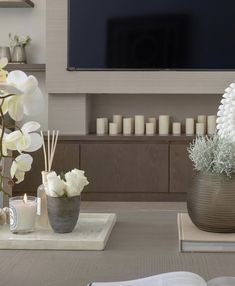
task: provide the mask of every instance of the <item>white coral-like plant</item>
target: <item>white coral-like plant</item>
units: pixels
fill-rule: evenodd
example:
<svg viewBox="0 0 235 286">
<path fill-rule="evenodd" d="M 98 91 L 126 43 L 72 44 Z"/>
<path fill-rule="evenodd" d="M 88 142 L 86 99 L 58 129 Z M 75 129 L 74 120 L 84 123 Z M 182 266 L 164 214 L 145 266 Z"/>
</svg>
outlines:
<svg viewBox="0 0 235 286">
<path fill-rule="evenodd" d="M 220 138 L 217 134 L 212 137 L 202 136 L 197 137 L 190 145 L 188 149 L 189 157 L 192 161 L 195 169 L 199 171 L 214 173 L 219 174 L 225 174 L 230 178 L 234 172 L 235 174 L 235 143 L 230 140 L 225 138 Z"/>
<path fill-rule="evenodd" d="M 235 82 L 229 85 L 229 87 L 225 89 L 225 92 L 222 97 L 221 104 L 219 107 L 218 113 L 217 124 L 218 135 L 222 138 L 230 139 L 231 141 L 235 142 Z"/>
</svg>

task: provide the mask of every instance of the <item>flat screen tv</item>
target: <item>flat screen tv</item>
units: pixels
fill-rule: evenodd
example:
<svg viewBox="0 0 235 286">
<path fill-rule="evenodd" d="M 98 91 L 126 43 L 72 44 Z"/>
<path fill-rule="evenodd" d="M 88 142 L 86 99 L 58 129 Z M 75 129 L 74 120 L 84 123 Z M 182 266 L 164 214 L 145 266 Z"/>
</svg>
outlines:
<svg viewBox="0 0 235 286">
<path fill-rule="evenodd" d="M 68 70 L 75 70 L 200 70 L 235 70 L 235 0 L 133 0 L 69 0 L 68 15 Z"/>
</svg>

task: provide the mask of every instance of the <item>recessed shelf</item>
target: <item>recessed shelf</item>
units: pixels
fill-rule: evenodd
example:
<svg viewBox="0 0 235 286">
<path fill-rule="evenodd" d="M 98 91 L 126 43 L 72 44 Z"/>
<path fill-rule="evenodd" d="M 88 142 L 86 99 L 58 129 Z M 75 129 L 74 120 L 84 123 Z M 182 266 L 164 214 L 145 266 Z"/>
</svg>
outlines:
<svg viewBox="0 0 235 286">
<path fill-rule="evenodd" d="M 0 0 L 0 8 L 32 8 L 34 7 L 34 3 L 32 1 L 28 0 Z"/>
<path fill-rule="evenodd" d="M 136 142 L 190 142 L 196 137 L 194 136 L 187 136 L 183 134 L 179 136 L 169 135 L 165 136 L 155 135 L 145 135 L 141 136 L 135 135 L 112 135 L 114 136 L 107 135 L 103 135 L 90 134 L 86 135 L 62 135 L 60 136 L 60 140 L 65 141 L 89 141 L 94 142 L 101 141 L 114 141 L 125 142 L 129 141 Z"/>
<path fill-rule="evenodd" d="M 44 64 L 21 64 L 13 63 L 9 63 L 6 68 L 8 72 L 9 71 L 16 70 L 21 70 L 25 72 L 45 72 L 46 68 L 46 65 Z"/>
</svg>

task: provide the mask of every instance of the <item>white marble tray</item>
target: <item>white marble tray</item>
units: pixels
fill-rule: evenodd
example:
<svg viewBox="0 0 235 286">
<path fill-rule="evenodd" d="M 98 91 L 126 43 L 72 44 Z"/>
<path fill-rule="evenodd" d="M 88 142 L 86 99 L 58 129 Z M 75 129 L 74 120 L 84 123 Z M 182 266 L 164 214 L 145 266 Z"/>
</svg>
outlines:
<svg viewBox="0 0 235 286">
<path fill-rule="evenodd" d="M 18 249 L 51 250 L 104 250 L 109 237 L 114 226 L 116 221 L 116 214 L 100 213 L 81 213 L 78 221 L 77 225 L 72 233 L 64 234 L 58 234 L 54 233 L 51 229 L 39 229 L 32 233 L 28 234 L 21 235 L 17 234 L 12 234 L 9 229 L 9 226 L 0 227 L 0 249 Z"/>
</svg>

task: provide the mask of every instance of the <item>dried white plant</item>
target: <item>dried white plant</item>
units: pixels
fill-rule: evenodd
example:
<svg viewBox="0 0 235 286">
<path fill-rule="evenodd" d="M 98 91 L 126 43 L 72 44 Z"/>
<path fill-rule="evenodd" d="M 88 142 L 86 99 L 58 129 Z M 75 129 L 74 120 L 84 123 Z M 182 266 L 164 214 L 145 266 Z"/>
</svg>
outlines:
<svg viewBox="0 0 235 286">
<path fill-rule="evenodd" d="M 219 137 L 217 134 L 212 137 L 202 136 L 197 137 L 190 145 L 188 149 L 189 157 L 192 161 L 195 169 L 199 171 L 214 173 L 219 174 L 226 174 L 229 178 L 235 171 L 235 143 L 228 139 Z"/>
</svg>

